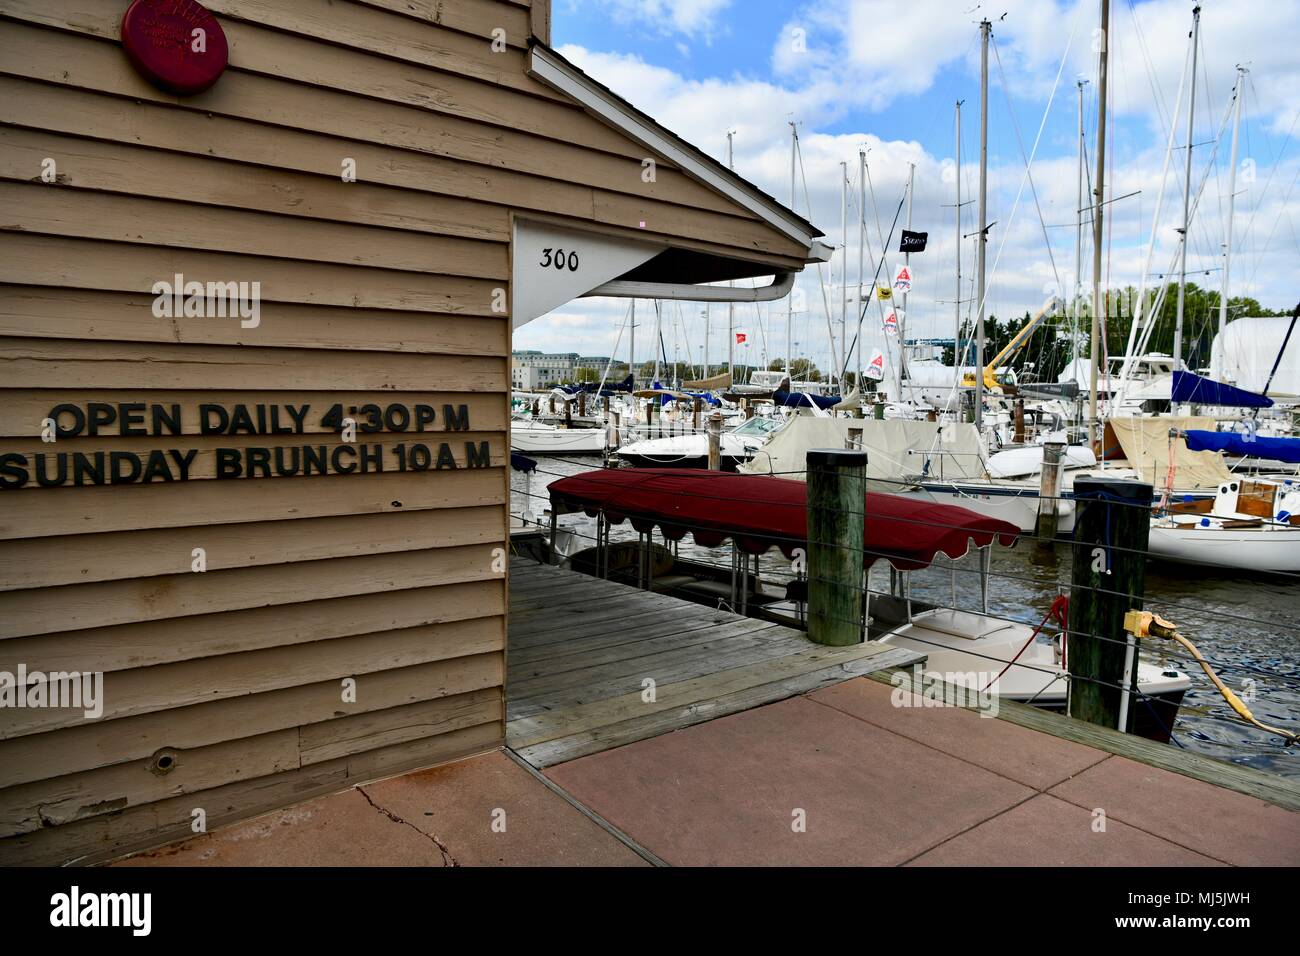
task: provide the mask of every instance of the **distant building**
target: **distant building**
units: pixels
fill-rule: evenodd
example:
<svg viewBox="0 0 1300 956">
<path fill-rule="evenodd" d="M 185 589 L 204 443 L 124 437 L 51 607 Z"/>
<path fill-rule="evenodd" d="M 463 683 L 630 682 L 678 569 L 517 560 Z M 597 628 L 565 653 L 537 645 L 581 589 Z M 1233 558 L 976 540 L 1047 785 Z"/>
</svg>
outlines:
<svg viewBox="0 0 1300 956">
<path fill-rule="evenodd" d="M 573 380 L 579 360 L 577 353 L 545 353 L 535 350 L 513 351 L 512 358 L 512 388 L 521 391 L 533 391 Z"/>
</svg>

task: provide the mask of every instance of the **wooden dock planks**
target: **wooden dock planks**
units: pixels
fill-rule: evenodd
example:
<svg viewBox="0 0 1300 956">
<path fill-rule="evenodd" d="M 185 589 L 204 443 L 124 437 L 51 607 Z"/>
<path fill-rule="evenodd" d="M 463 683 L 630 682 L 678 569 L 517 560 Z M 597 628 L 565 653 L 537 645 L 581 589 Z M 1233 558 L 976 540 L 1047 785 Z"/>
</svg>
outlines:
<svg viewBox="0 0 1300 956">
<path fill-rule="evenodd" d="M 542 768 L 799 694 L 858 676 L 923 661 L 923 654 L 872 643 L 836 648 L 813 645 L 801 631 L 516 558 L 511 563 L 507 703 L 507 744 L 534 767 Z M 642 681 L 655 681 L 653 700 L 649 698 Z"/>
</svg>

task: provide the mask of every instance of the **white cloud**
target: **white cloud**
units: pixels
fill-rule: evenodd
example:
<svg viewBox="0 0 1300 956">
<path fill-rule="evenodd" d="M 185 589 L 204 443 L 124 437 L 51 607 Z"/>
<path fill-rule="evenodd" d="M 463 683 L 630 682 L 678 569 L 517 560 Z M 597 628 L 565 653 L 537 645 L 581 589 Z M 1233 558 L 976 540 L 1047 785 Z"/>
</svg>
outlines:
<svg viewBox="0 0 1300 956">
<path fill-rule="evenodd" d="M 691 38 L 709 40 L 710 36 L 720 28 L 720 16 L 731 4 L 733 0 L 597 0 L 587 3 L 594 13 L 611 16 L 616 23 L 646 26 L 663 35 L 681 34 Z M 581 0 L 572 0 L 571 7 L 578 8 L 582 5 Z"/>
<path fill-rule="evenodd" d="M 888 232 L 912 163 L 915 167 L 914 228 L 930 231 L 929 249 L 912 259 L 919 279 L 909 302 L 909 335 L 950 335 L 954 321 L 954 257 L 953 184 L 943 176 L 947 150 L 930 152 L 901 132 L 862 117 L 898 98 L 926 91 L 955 63 L 972 78 L 964 119 L 968 136 L 962 173 L 964 199 L 973 197 L 977 172 L 972 144 L 977 113 L 978 17 L 971 0 L 908 5 L 877 0 L 820 0 L 797 9 L 773 44 L 772 79 L 738 75 L 693 80 L 629 54 L 565 47 L 564 54 L 671 129 L 716 157 L 723 156 L 727 129 L 735 129 L 736 170 L 785 203 L 790 195 L 789 119 L 799 119 L 807 201 L 800 181 L 794 205 L 840 244 L 840 161 L 848 161 L 855 204 L 858 150 L 866 149 L 883 232 Z M 1294 304 L 1293 263 L 1299 251 L 1300 145 L 1293 136 L 1282 164 L 1273 167 L 1296 108 L 1291 92 L 1300 82 L 1300 63 L 1288 49 L 1300 34 L 1300 0 L 1240 0 L 1232 5 L 1206 4 L 1202 22 L 1203 49 L 1197 143 L 1211 139 L 1224 112 L 1236 62 L 1249 63 L 1253 74 L 1241 156 L 1256 163 L 1254 182 L 1239 179 L 1232 295 L 1252 295 L 1273 308 Z M 1136 6 L 1136 23 L 1127 4 L 1112 5 L 1112 107 L 1127 122 L 1112 138 L 1108 196 L 1121 198 L 1106 208 L 1104 274 L 1112 285 L 1139 283 L 1165 154 L 1153 83 L 1172 109 L 1185 54 L 1191 12 L 1183 0 L 1149 0 Z M 1025 174 L 993 65 L 988 219 L 997 223 L 990 232 L 988 313 L 1018 315 L 1042 302 L 1045 285 L 1073 283 L 1076 171 L 1073 137 L 1045 138 L 1034 163 L 1034 179 L 1055 258 L 1055 275 L 1028 185 L 1011 215 Z M 1045 105 L 1073 24 L 1077 33 L 1052 107 L 1073 122 L 1075 74 L 1092 72 L 1095 3 L 1003 0 L 993 32 L 1014 97 L 1033 115 Z M 603 354 L 612 348 L 627 302 L 583 299 L 518 331 L 517 346 Z M 1228 142 L 1224 137 L 1191 232 L 1189 268 L 1198 284 L 1218 287 L 1226 205 Z M 798 281 L 806 311 L 795 316 L 793 338 L 826 368 L 826 317 L 817 269 L 809 267 Z M 1166 272 L 1176 248 L 1182 165 L 1174 154 L 1151 271 Z M 786 301 L 762 307 L 771 356 L 783 353 Z M 838 331 L 842 253 L 822 273 L 834 328 Z M 964 239 L 963 298 L 973 297 L 973 239 Z M 682 303 L 697 360 L 702 332 L 697 305 Z M 849 285 L 857 276 L 857 213 L 850 211 Z M 724 318 L 715 321 L 710 353 L 716 362 L 726 349 Z M 754 306 L 744 306 L 736 320 L 762 341 Z M 864 353 L 883 341 L 875 314 L 867 320 Z M 1212 150 L 1200 145 L 1194 155 L 1194 184 L 1200 181 Z M 868 245 L 873 255 L 880 253 L 875 218 L 867 201 Z M 795 26 L 806 30 L 807 54 L 796 55 L 789 45 Z M 649 328 L 638 330 L 638 359 L 652 357 Z M 1082 261 L 1086 282 L 1091 279 L 1091 237 L 1086 231 Z M 851 132 L 821 133 L 849 116 L 857 118 Z M 1038 126 L 1022 120 L 1021 133 L 1029 150 Z M 963 233 L 974 229 L 974 207 L 966 207 Z"/>
</svg>

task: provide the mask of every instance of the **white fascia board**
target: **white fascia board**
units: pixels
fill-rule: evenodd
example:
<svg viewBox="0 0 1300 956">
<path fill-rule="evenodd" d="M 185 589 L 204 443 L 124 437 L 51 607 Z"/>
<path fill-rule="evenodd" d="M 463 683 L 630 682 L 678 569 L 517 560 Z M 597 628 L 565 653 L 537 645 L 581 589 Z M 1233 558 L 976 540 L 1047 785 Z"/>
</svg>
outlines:
<svg viewBox="0 0 1300 956">
<path fill-rule="evenodd" d="M 651 150 L 675 163 L 690 175 L 757 215 L 783 234 L 810 249 L 816 237 L 781 204 L 750 189 L 723 175 L 694 150 L 683 147 L 675 137 L 667 136 L 662 129 L 644 119 L 568 64 L 549 55 L 547 48 L 534 44 L 529 53 L 528 74 L 577 102 L 592 113 Z"/>
</svg>

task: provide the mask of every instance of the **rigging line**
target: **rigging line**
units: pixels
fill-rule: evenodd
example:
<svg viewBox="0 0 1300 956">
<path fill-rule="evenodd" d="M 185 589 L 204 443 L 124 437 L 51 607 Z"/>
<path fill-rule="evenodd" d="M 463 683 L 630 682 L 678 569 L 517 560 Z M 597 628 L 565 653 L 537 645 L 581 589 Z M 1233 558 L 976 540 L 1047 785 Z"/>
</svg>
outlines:
<svg viewBox="0 0 1300 956">
<path fill-rule="evenodd" d="M 1059 84 L 1078 25 L 1082 4 L 1077 9 L 1065 50 L 1060 63 L 1026 167 L 1026 176 L 1022 178 L 994 260 L 992 272 L 986 285 L 983 300 L 980 304 L 981 311 L 985 308 L 1006 244 L 1011 233 L 1011 227 L 1014 222 L 1028 177 L 1029 169 L 1036 155 Z M 982 374 L 982 370 L 977 369 L 976 374 Z"/>
<path fill-rule="evenodd" d="M 1269 175 L 1259 195 L 1249 223 L 1248 223 L 1245 231 L 1249 234 L 1253 228 L 1255 220 L 1261 208 L 1277 169 L 1280 165 L 1294 133 L 1297 123 L 1300 119 L 1300 110 L 1297 110 L 1282 146 L 1270 168 Z M 1255 268 L 1252 272 L 1251 280 L 1252 285 L 1258 268 L 1258 259 Z M 1253 76 L 1250 80 L 1253 89 Z"/>
<path fill-rule="evenodd" d="M 1015 113 L 1009 97 L 1008 88 L 998 45 L 995 38 L 990 35 L 1000 78 L 1000 83 L 1022 158 L 1026 166 L 1026 173 L 1045 242 L 1049 259 L 1059 292 L 1064 296 L 1064 288 L 1056 264 L 1049 235 L 1032 175 L 1029 161 L 1025 154 L 1024 146 Z M 1062 71 L 1065 63 L 1064 56 L 1061 65 Z M 1067 46 L 1066 57 L 1068 57 L 1069 47 Z M 1044 125 L 1047 120 L 1044 115 Z"/>
<path fill-rule="evenodd" d="M 818 280 L 826 318 L 830 352 L 830 364 L 832 369 L 839 368 L 839 361 L 837 357 L 833 327 L 828 297 L 822 267 L 824 263 L 818 262 L 817 267 Z M 805 203 L 811 214 L 811 205 L 800 141 L 796 137 L 795 146 L 803 188 Z M 809 364 L 812 360 L 812 348 L 809 342 Z M 847 257 L 847 243 L 842 251 Z M 805 370 L 805 375 L 810 375 L 811 368 Z M 804 327 L 811 333 L 811 328 Z"/>
<path fill-rule="evenodd" d="M 1147 250 L 1140 277 L 1135 313 L 1130 326 L 1124 361 L 1119 378 L 1119 394 L 1112 396 L 1107 410 L 1113 415 L 1113 410 L 1124 395 L 1136 356 L 1143 351 L 1150 334 L 1149 328 L 1154 325 L 1154 320 L 1150 320 L 1141 341 L 1141 347 L 1136 348 L 1143 315 L 1147 277 L 1150 271 L 1159 229 L 1159 223 L 1164 203 L 1177 125 L 1177 116 L 1180 112 L 1190 66 L 1191 48 L 1190 42 L 1185 53 L 1184 63 L 1173 114 L 1169 124 L 1169 131 L 1159 189 L 1156 196 L 1156 204 Z"/>
<path fill-rule="evenodd" d="M 1230 118 L 1231 109 L 1224 114 L 1217 137 L 1213 141 L 1210 157 L 1189 205 L 1189 223 L 1193 222 L 1209 178 L 1209 172 L 1223 138 L 1223 133 Z M 1160 316 L 1164 301 L 1171 283 L 1164 282 L 1156 298 L 1161 308 L 1153 308 L 1152 313 L 1156 318 L 1143 329 L 1143 337 L 1139 354 L 1145 350 L 1150 337 Z M 1171 257 L 1170 269 L 1165 275 L 1174 274 L 1179 255 L 1179 245 L 1175 244 Z"/>
<path fill-rule="evenodd" d="M 1152 88 L 1154 101 L 1157 108 L 1158 117 L 1163 125 L 1169 125 L 1168 113 L 1157 73 L 1154 67 L 1136 9 L 1133 0 L 1127 0 L 1135 33 L 1143 59 L 1148 81 Z"/>
<path fill-rule="evenodd" d="M 875 274 L 872 282 L 870 298 L 875 298 L 874 294 L 880 275 L 880 269 L 884 266 L 885 258 L 885 254 L 882 250 L 881 258 L 878 261 Z M 863 306 L 859 316 L 857 331 L 855 333 L 852 345 L 856 347 L 860 336 L 863 322 L 865 318 L 865 313 L 870 304 L 870 300 Z M 900 199 L 889 234 L 891 239 L 894 233 L 906 196 L 900 198 Z M 886 338 L 886 348 L 889 349 L 888 336 Z M 882 247 L 886 246 L 882 235 Z M 883 304 L 881 307 L 883 313 Z"/>
<path fill-rule="evenodd" d="M 1040 124 L 1030 155 L 1026 161 L 1026 174 L 1022 178 L 995 256 L 992 269 L 985 286 L 983 298 L 978 304 L 980 313 L 984 312 L 998 269 L 1002 255 L 1011 232 L 1022 196 L 1026 180 L 1031 179 L 1030 170 L 1042 137 L 1068 56 L 1078 26 L 1082 5 L 1078 5 L 1070 32 Z M 961 385 L 962 377 L 960 371 L 955 371 L 953 384 L 946 398 L 945 405 L 951 405 L 956 394 Z M 975 369 L 974 373 L 977 377 L 983 374 L 983 369 Z M 1056 280 L 1060 288 L 1059 274 Z M 1053 258 L 1053 271 L 1055 272 L 1055 264 Z M 956 348 L 954 348 L 954 358 L 956 359 Z M 988 226 L 981 225 L 986 231 Z M 1005 93 L 1005 76 L 1003 82 Z M 1051 255 L 1049 240 L 1049 256 Z"/>
</svg>

